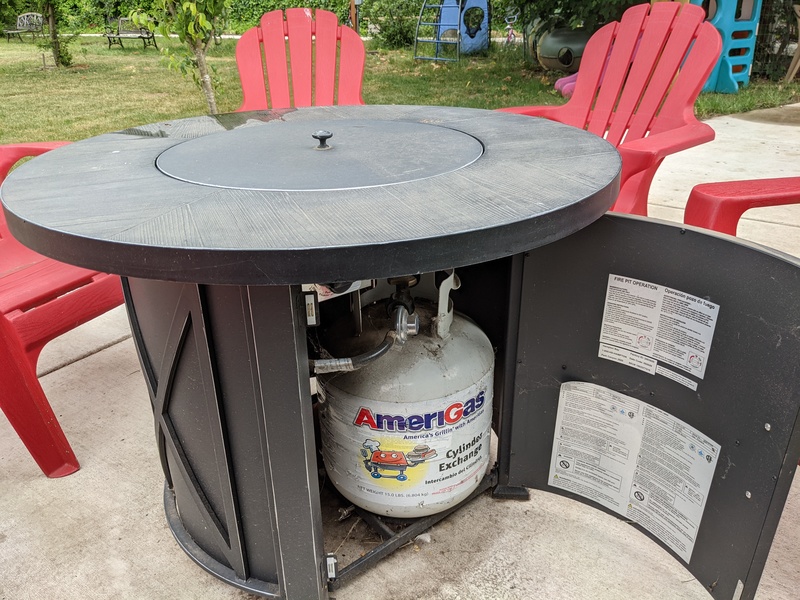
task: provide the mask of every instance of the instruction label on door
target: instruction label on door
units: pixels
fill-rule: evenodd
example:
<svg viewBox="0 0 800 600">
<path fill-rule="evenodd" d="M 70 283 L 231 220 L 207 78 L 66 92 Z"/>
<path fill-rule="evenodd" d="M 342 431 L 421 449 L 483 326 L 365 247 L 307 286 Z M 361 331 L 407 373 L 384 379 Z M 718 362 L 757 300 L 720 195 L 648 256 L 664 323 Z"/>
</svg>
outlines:
<svg viewBox="0 0 800 600">
<path fill-rule="evenodd" d="M 639 524 L 657 537 L 688 564 L 691 557 L 721 448 L 718 444 L 694 428 L 664 411 L 639 400 L 591 383 L 569 382 L 561 386 L 549 476 L 549 485 L 585 497 Z"/>
<path fill-rule="evenodd" d="M 703 380 L 719 311 L 719 305 L 690 294 L 646 281 L 610 274 L 609 278 L 600 336 L 599 357 L 615 361 L 652 374 L 660 374 L 696 390 L 697 382 L 665 366 L 674 367 Z"/>
</svg>

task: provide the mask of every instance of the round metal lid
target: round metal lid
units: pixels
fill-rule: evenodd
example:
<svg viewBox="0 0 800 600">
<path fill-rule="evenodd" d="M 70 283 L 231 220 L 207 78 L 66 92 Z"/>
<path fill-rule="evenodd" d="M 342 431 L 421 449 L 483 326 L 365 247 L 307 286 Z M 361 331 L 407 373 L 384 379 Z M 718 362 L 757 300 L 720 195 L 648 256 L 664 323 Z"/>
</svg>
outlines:
<svg viewBox="0 0 800 600">
<path fill-rule="evenodd" d="M 476 109 L 409 106 L 336 106 L 204 116 L 151 124 L 91 138 L 50 151 L 18 167 L 5 181 L 0 192 L 11 232 L 23 243 L 45 255 L 91 269 L 142 278 L 216 284 L 284 284 L 341 282 L 421 273 L 473 264 L 511 255 L 563 238 L 599 218 L 613 203 L 619 191 L 620 155 L 607 141 L 582 130 L 543 119 Z M 315 150 L 311 135 L 324 128 L 331 132 L 330 150 Z"/>
<path fill-rule="evenodd" d="M 157 158 L 156 165 L 164 173 L 176 179 L 196 184 L 223 188 L 267 191 L 330 190 L 354 189 L 404 183 L 441 175 L 465 167 L 479 158 L 483 151 L 481 143 L 473 137 L 460 131 L 422 123 L 354 119 L 346 121 L 326 120 L 315 121 L 312 128 L 305 122 L 284 123 L 281 127 L 255 127 L 201 137 L 169 148 Z"/>
</svg>

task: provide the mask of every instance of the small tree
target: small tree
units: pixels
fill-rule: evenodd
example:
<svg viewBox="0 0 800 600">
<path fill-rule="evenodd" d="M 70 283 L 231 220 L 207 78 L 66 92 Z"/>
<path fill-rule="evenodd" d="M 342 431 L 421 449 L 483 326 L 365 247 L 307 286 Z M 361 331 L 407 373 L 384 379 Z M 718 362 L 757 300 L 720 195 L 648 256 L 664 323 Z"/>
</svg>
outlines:
<svg viewBox="0 0 800 600">
<path fill-rule="evenodd" d="M 170 56 L 170 66 L 184 73 L 191 73 L 204 94 L 210 114 L 217 114 L 217 109 L 215 91 L 210 69 L 206 59 L 207 51 L 211 43 L 215 41 L 230 3 L 230 0 L 155 0 L 153 14 L 149 15 L 142 12 L 132 13 L 131 18 L 140 26 L 155 30 L 165 37 L 169 37 L 171 32 L 176 34 L 181 42 L 188 47 L 189 53 L 179 56 L 166 49 L 161 51 Z"/>
<path fill-rule="evenodd" d="M 68 49 L 68 44 L 72 38 L 62 38 L 59 34 L 58 30 L 61 19 L 60 11 L 61 7 L 59 0 L 41 0 L 38 4 L 39 9 L 42 13 L 47 26 L 48 34 L 47 41 L 38 43 L 40 48 L 51 50 L 55 66 L 70 66 L 72 63 L 72 57 Z"/>
<path fill-rule="evenodd" d="M 54 4 L 50 1 L 43 2 L 43 9 L 44 15 L 47 20 L 50 44 L 54 58 L 54 62 L 57 66 L 61 66 L 60 47 L 60 42 L 57 29 L 56 12 Z"/>
</svg>

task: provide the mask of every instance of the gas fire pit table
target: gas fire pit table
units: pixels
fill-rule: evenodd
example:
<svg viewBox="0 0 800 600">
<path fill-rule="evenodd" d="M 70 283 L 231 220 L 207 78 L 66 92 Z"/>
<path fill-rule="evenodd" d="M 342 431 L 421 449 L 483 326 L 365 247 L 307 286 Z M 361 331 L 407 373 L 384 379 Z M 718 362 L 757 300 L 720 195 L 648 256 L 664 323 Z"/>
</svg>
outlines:
<svg viewBox="0 0 800 600">
<path fill-rule="evenodd" d="M 157 123 L 88 139 L 49 153 L 19 168 L 6 180 L 2 195 L 10 227 L 21 242 L 59 260 L 123 275 L 128 311 L 155 413 L 158 446 L 167 481 L 169 523 L 184 548 L 200 565 L 233 584 L 265 596 L 308 599 L 327 596 L 302 297 L 299 284 L 353 281 L 431 272 L 510 256 L 573 233 L 603 215 L 616 199 L 621 161 L 613 146 L 586 132 L 544 120 L 480 110 L 405 106 L 355 106 L 224 114 Z"/>
<path fill-rule="evenodd" d="M 342 284 L 457 270 L 463 285 L 453 295 L 456 307 L 484 329 L 496 352 L 494 428 L 499 440 L 495 495 L 523 497 L 526 486 L 548 489 L 626 518 L 681 560 L 716 596 L 749 598 L 754 593 L 800 452 L 800 436 L 793 431 L 800 403 L 796 358 L 800 349 L 795 320 L 800 308 L 798 261 L 735 240 L 642 218 L 605 214 L 617 196 L 621 159 L 612 145 L 587 132 L 542 119 L 474 109 L 403 106 L 356 106 L 236 113 L 163 122 L 98 136 L 48 152 L 15 170 L 3 184 L 2 199 L 10 229 L 19 240 L 40 253 L 76 265 L 122 275 L 128 313 L 155 416 L 156 438 L 166 479 L 165 506 L 170 527 L 182 548 L 203 568 L 234 586 L 273 599 L 327 598 L 329 577 L 323 545 L 307 332 L 317 314 L 303 284 Z M 662 506 L 666 497 L 679 498 L 669 514 Z"/>
</svg>

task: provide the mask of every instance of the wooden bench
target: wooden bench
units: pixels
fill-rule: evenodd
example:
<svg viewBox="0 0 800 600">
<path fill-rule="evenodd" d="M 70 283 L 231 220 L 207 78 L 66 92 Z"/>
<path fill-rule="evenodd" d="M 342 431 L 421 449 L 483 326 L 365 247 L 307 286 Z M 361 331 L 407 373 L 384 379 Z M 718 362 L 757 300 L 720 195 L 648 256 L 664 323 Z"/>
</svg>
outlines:
<svg viewBox="0 0 800 600">
<path fill-rule="evenodd" d="M 30 33 L 33 41 L 37 34 L 43 35 L 43 16 L 39 13 L 25 13 L 18 16 L 16 22 L 16 29 L 2 30 L 10 43 L 11 36 L 16 36 L 22 41 L 22 33 Z"/>
<path fill-rule="evenodd" d="M 139 27 L 128 18 L 118 18 L 115 26 L 107 27 L 104 34 L 108 41 L 109 50 L 115 43 L 124 48 L 122 41 L 124 39 L 141 39 L 145 49 L 150 45 L 158 49 L 153 32 L 148 29 L 143 27 Z"/>
</svg>

